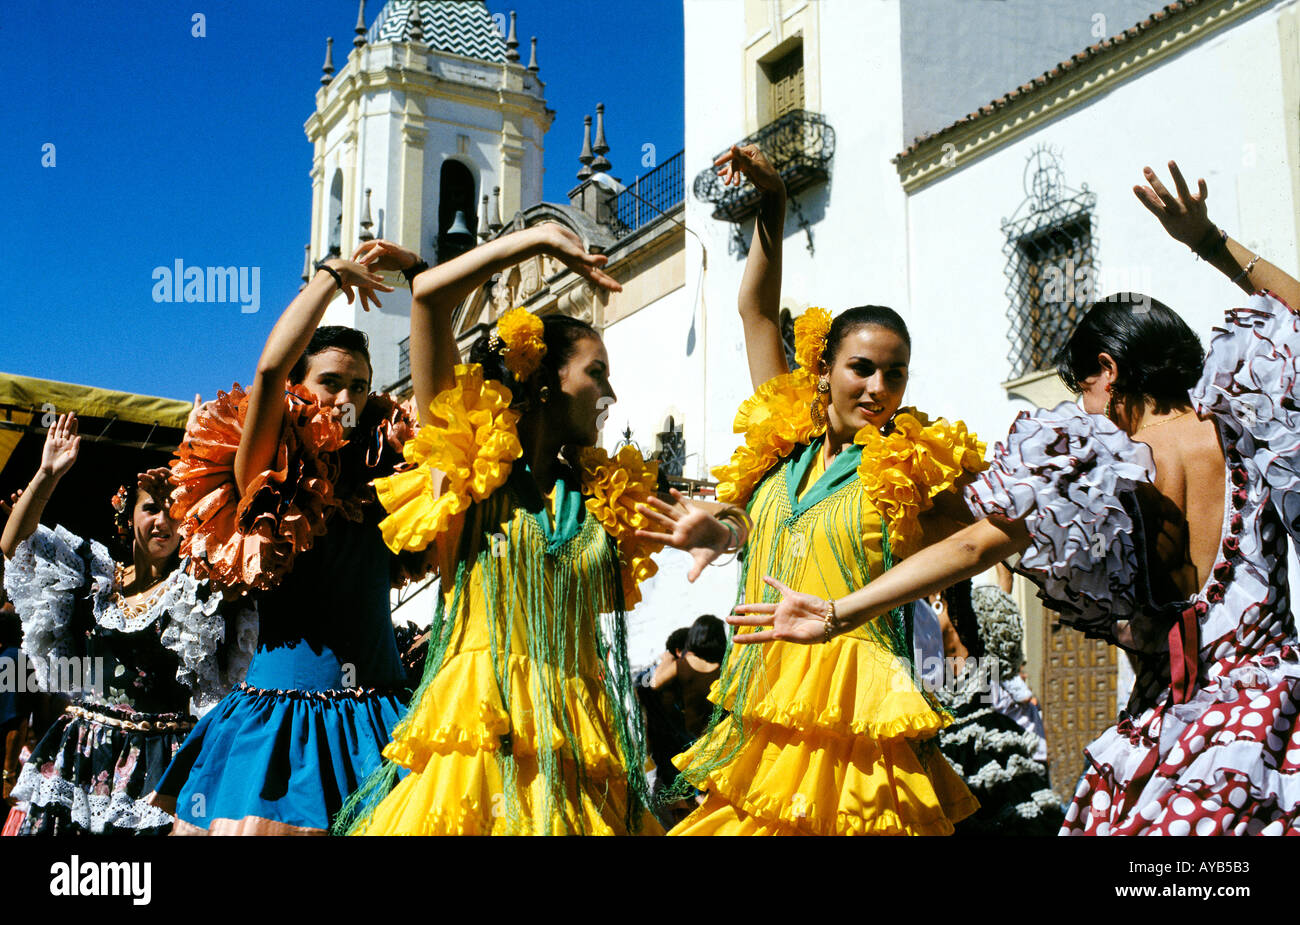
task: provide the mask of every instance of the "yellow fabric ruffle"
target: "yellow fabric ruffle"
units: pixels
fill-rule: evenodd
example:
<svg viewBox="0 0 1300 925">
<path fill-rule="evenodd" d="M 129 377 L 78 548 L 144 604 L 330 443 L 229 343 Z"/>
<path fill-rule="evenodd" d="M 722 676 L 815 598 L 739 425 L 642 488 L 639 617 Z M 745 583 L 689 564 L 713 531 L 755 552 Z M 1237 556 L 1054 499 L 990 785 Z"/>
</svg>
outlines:
<svg viewBox="0 0 1300 925">
<path fill-rule="evenodd" d="M 863 428 L 854 439 L 863 449 L 858 472 L 865 490 L 888 521 L 892 552 L 898 559 L 916 551 L 921 539 L 919 515 L 931 507 L 935 496 L 954 487 L 965 474 L 983 471 L 988 465 L 984 458 L 986 447 L 960 420 L 952 423 L 942 418 L 933 422 L 915 408 L 901 410 L 894 418 L 894 429 L 885 437 L 874 427 Z"/>
<path fill-rule="evenodd" d="M 777 376 L 765 383 L 740 406 L 733 424 L 734 432 L 744 434 L 745 443 L 735 451 L 728 465 L 712 469 L 712 474 L 718 480 L 717 499 L 725 503 L 745 504 L 758 484 L 777 461 L 793 452 L 796 446 L 807 443 L 825 430 L 812 422 L 811 405 L 817 397 L 815 378 L 807 369 L 798 369 L 793 372 Z"/>
<path fill-rule="evenodd" d="M 404 458 L 413 468 L 374 482 L 379 501 L 390 514 L 379 525 L 385 541 L 394 552 L 424 549 L 451 526 L 452 517 L 464 512 L 472 501 L 484 500 L 506 482 L 512 464 L 523 452 L 517 433 L 518 412 L 511 409 L 512 394 L 502 383 L 484 379 L 480 364 L 456 365 L 454 386 L 440 393 L 431 404 L 430 418 L 404 447 Z"/>
<path fill-rule="evenodd" d="M 657 565 L 650 556 L 661 550 L 663 545 L 636 537 L 635 532 L 648 526 L 647 518 L 637 510 L 637 505 L 646 503 L 655 490 L 657 482 L 658 461 L 645 461 L 634 447 L 624 446 L 613 460 L 603 449 L 592 447 L 582 449 L 580 457 L 584 492 L 591 497 L 585 502 L 588 510 L 618 543 L 625 609 L 630 611 L 641 599 L 639 584 L 657 573 Z"/>
<path fill-rule="evenodd" d="M 910 665 L 896 654 L 884 625 L 873 622 L 825 645 L 805 646 L 778 642 L 730 653 L 726 672 L 709 697 L 733 712 L 674 762 L 708 796 L 704 803 L 670 834 L 947 834 L 979 804 L 938 751 L 933 738 L 949 721 L 919 689 Z M 823 472 L 813 461 L 806 485 L 788 485 L 794 468 L 786 463 L 754 490 L 750 511 L 754 524 L 748 543 L 743 599 L 750 602 L 778 600 L 762 579 L 769 574 L 794 589 L 829 599 L 841 598 L 884 573 L 883 530 L 887 530 L 894 557 L 908 550 L 917 517 L 940 492 L 953 490 L 963 474 L 983 467 L 983 446 L 959 423 L 933 422 L 909 409 L 895 418 L 896 433 L 883 438 L 873 429 L 858 436 L 864 448 L 859 475 L 796 515 L 790 507 L 791 487 L 804 498 Z M 777 404 L 756 395 L 738 418 L 767 414 Z M 763 474 L 757 465 L 741 475 L 757 482 Z M 777 447 L 770 435 L 763 440 L 789 457 L 794 448 Z"/>
</svg>

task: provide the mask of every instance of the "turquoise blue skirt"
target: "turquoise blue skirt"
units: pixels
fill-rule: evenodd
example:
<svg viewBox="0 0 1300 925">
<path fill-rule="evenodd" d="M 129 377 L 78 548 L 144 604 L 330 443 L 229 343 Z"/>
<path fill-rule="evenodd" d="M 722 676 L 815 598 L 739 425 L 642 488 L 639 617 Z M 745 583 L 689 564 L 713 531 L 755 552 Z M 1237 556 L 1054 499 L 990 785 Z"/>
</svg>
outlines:
<svg viewBox="0 0 1300 925">
<path fill-rule="evenodd" d="M 326 831 L 349 794 L 381 763 L 381 753 L 405 708 L 405 692 L 397 689 L 343 688 L 343 670 L 339 659 L 330 649 L 314 650 L 306 642 L 257 651 L 243 685 L 222 699 L 196 725 L 157 786 L 158 803 L 169 808 L 173 799 L 176 818 L 190 825 L 217 833 L 243 825 L 255 832 L 278 827 Z"/>
</svg>

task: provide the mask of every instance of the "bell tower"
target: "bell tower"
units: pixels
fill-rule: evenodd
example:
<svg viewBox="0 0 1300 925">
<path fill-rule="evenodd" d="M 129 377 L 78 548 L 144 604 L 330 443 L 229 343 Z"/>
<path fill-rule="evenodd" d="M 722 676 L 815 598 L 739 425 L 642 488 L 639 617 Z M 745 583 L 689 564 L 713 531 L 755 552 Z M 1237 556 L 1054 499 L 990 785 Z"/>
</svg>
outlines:
<svg viewBox="0 0 1300 925">
<path fill-rule="evenodd" d="M 520 211 L 543 200 L 543 138 L 555 114 L 546 107 L 534 39 L 528 64 L 521 63 L 515 13 L 494 19 L 483 3 L 448 0 L 388 0 L 367 27 L 365 0 L 360 0 L 352 47 L 336 71 L 334 38 L 328 38 L 319 91 L 304 131 L 313 146 L 311 231 L 303 275 L 311 273 L 310 264 L 332 254 L 349 257 L 361 241 L 383 237 L 417 251 L 431 265 L 468 250 Z M 409 291 L 400 275 L 392 275 L 397 291 L 381 296 L 382 310 L 368 313 L 338 297 L 328 310 L 323 323 L 346 324 L 369 334 L 376 389 L 402 379 L 401 348 L 409 332 Z"/>
</svg>

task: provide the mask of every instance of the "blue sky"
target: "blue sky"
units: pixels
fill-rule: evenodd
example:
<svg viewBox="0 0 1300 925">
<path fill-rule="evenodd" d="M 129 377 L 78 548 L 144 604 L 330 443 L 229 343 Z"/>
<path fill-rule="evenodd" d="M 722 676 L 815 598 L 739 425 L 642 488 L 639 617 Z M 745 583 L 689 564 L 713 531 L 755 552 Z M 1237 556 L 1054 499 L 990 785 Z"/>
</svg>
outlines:
<svg viewBox="0 0 1300 925">
<path fill-rule="evenodd" d="M 292 0 L 271 4 L 240 1 L 66 3 L 10 5 L 0 23 L 0 53 L 8 84 L 0 109 L 6 139 L 0 147 L 0 210 L 15 250 L 10 284 L 0 289 L 4 335 L 0 371 L 184 399 L 249 379 L 270 326 L 297 290 L 310 217 L 310 148 L 303 131 L 319 84 L 327 34 L 334 37 L 336 68 L 351 48 L 357 0 Z M 604 101 L 613 173 L 627 181 L 640 171 L 641 145 L 652 142 L 663 161 L 683 145 L 682 6 L 672 0 L 519 0 L 490 3 L 492 13 L 516 11 L 524 63 L 530 35 L 538 36 L 540 73 L 555 120 L 546 137 L 546 199 L 560 202 L 575 182 L 584 116 Z M 154 303 L 152 271 L 180 259 L 187 265 L 260 267 L 261 308 L 256 314 L 243 314 L 236 303 Z M 192 37 L 191 15 L 206 16 L 206 37 Z M 368 0 L 368 24 L 383 4 Z M 52 143 L 54 167 L 41 164 Z"/>
</svg>

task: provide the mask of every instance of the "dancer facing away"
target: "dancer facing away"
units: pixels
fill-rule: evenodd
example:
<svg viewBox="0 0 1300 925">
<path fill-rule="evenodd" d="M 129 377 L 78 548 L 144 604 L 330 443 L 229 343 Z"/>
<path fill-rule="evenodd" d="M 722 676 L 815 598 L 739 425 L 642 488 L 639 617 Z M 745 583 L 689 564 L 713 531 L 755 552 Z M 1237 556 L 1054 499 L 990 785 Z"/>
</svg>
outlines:
<svg viewBox="0 0 1300 925">
<path fill-rule="evenodd" d="M 989 471 L 967 490 L 968 503 L 985 519 L 919 554 L 878 582 L 833 602 L 783 587 L 781 603 L 745 604 L 731 622 L 772 628 L 739 638 L 747 642 L 816 643 L 1019 552 L 1019 571 L 1039 585 L 1043 599 L 1069 624 L 1135 652 L 1139 668 L 1133 694 L 1118 722 L 1085 750 L 1086 766 L 1061 834 L 1296 834 L 1299 797 L 1289 782 L 1300 766 L 1300 732 L 1294 723 L 1300 698 L 1300 650 L 1288 598 L 1286 533 L 1295 541 L 1300 507 L 1299 320 L 1291 306 L 1300 305 L 1300 283 L 1217 229 L 1207 216 L 1205 180 L 1193 195 L 1174 162 L 1169 163 L 1177 194 L 1169 192 L 1149 168 L 1135 193 L 1170 233 L 1252 295 L 1247 307 L 1229 310 L 1205 357 L 1198 340 L 1177 315 L 1155 300 L 1129 294 L 1093 306 L 1060 356 L 1058 370 L 1084 402 L 1019 416 Z"/>
<path fill-rule="evenodd" d="M 389 590 L 395 564 L 376 527 L 383 513 L 368 482 L 393 470 L 401 442 L 413 430 L 401 409 L 385 396 L 368 395 L 372 371 L 365 334 L 344 327 L 317 327 L 336 289 L 378 305 L 375 291 L 391 291 L 379 275 L 358 263 L 335 258 L 325 261 L 272 328 L 247 395 L 237 386 L 200 409 L 172 466 L 180 487 L 174 511 L 193 570 L 232 592 L 252 593 L 261 615 L 257 649 L 245 681 L 202 718 L 158 786 L 156 802 L 175 806 L 177 834 L 325 834 L 347 795 L 375 768 L 404 703 L 405 681 L 391 623 Z"/>
<path fill-rule="evenodd" d="M 983 447 L 960 422 L 934 421 L 902 405 L 911 343 L 903 320 L 890 309 L 872 306 L 847 310 L 832 322 L 825 311 L 811 308 L 796 323 L 798 371 L 788 373 L 778 321 L 785 192 L 780 176 L 753 145 L 719 157 L 723 177 L 732 184 L 748 176 L 764 196 L 738 299 L 755 395 L 742 404 L 734 426 L 746 439 L 729 466 L 716 470 L 719 500 L 747 505 L 754 524 L 743 553 L 742 592 L 747 600 L 769 599 L 761 578 L 768 574 L 837 597 L 876 579 L 927 534 L 955 529 L 947 514 L 970 520 L 953 490 L 982 465 Z M 718 706 L 710 729 L 678 761 L 682 779 L 708 794 L 702 805 L 670 834 L 951 834 L 954 823 L 974 811 L 977 803 L 934 746 L 934 736 L 949 719 L 913 679 L 907 614 L 902 609 L 816 649 L 787 645 L 731 649 L 714 697 Z M 678 545 L 687 519 L 660 502 L 649 505 L 660 532 L 646 535 Z"/>
<path fill-rule="evenodd" d="M 655 488 L 656 468 L 627 447 L 614 459 L 595 447 L 601 410 L 615 399 L 606 350 L 596 329 L 574 318 L 510 310 L 472 346 L 469 364 L 456 365 L 451 313 L 468 294 L 517 262 L 546 254 L 610 292 L 622 289 L 602 268 L 608 258 L 586 254 L 577 236 L 556 223 L 504 235 L 419 275 L 414 285 L 410 347 L 412 376 L 422 428 L 405 455 L 416 466 L 379 483 L 380 497 L 391 516 L 382 524 L 390 549 L 431 551 L 443 583 L 422 683 L 385 753 L 388 763 L 345 813 L 356 834 L 619 834 L 661 831 L 648 810 L 644 747 L 626 653 L 624 614 L 639 598 L 636 584 L 656 570 L 648 554 L 659 547 L 633 537 L 645 519 L 635 509 Z M 363 258 L 379 266 L 403 266 L 415 255 L 378 240 Z"/>
<path fill-rule="evenodd" d="M 29 804 L 20 835 L 111 834 L 166 834 L 174 820 L 145 801 L 195 722 L 193 714 L 211 706 L 244 674 L 256 635 L 256 613 L 247 607 L 224 607 L 220 595 L 179 567 L 177 526 L 168 513 L 172 487 L 166 467 L 142 472 L 112 498 L 113 518 L 125 555 L 113 556 L 100 542 L 80 538 L 64 528 L 40 525 L 40 518 L 55 488 L 76 462 L 80 445 L 75 414 L 64 414 L 48 430 L 37 473 L 15 503 L 0 540 L 6 558 L 5 585 L 23 624 L 23 648 L 43 691 L 75 694 L 76 698 L 38 743 L 10 795 L 13 801 Z"/>
</svg>

